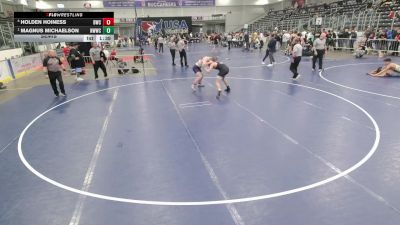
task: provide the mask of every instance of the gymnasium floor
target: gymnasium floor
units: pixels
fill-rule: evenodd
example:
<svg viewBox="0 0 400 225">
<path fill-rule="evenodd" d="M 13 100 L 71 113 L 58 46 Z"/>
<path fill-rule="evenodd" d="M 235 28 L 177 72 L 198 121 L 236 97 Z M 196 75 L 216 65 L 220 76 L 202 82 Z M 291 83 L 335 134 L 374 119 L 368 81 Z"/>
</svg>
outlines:
<svg viewBox="0 0 400 225">
<path fill-rule="evenodd" d="M 9 225 L 261 225 L 398 225 L 400 220 L 400 141 L 399 136 L 400 80 L 395 78 L 373 78 L 364 74 L 380 65 L 382 60 L 377 58 L 326 60 L 323 74 L 312 72 L 309 59 L 303 59 L 300 68 L 302 78 L 298 81 L 291 81 L 288 58 L 281 54 L 277 55 L 278 64 L 271 68 L 260 64 L 263 52 L 242 53 L 239 49 L 212 51 L 208 45 L 191 46 L 188 56 L 190 66 L 203 55 L 216 55 L 232 69 L 227 78 L 233 92 L 217 101 L 215 97 L 215 72 L 208 74 L 203 84 L 207 86 L 196 92 L 191 91 L 190 85 L 194 76 L 191 68 L 171 67 L 169 50 L 151 59 L 156 71 L 155 75 L 91 80 L 66 84 L 67 98 L 54 98 L 49 84 L 34 87 L 0 105 L 0 225 Z M 150 47 L 145 53 L 155 53 Z"/>
</svg>

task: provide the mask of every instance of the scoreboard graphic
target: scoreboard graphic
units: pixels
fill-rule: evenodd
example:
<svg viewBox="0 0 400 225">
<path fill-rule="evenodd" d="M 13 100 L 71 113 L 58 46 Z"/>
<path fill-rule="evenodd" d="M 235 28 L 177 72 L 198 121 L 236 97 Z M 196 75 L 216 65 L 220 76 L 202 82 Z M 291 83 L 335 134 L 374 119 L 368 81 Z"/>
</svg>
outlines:
<svg viewBox="0 0 400 225">
<path fill-rule="evenodd" d="M 110 42 L 114 41 L 114 12 L 14 12 L 14 37 L 15 41 L 24 42 Z"/>
</svg>

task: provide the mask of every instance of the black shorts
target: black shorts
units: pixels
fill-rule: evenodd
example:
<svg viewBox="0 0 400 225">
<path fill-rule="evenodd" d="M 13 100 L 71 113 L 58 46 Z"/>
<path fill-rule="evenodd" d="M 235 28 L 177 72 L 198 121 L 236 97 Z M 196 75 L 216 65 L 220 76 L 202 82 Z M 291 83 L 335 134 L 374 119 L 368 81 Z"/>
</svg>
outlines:
<svg viewBox="0 0 400 225">
<path fill-rule="evenodd" d="M 200 67 L 196 65 L 193 66 L 193 71 L 195 74 L 199 72 L 201 73 L 202 72 Z"/>
<path fill-rule="evenodd" d="M 229 73 L 229 69 L 223 69 L 225 70 L 221 70 L 218 74 L 218 76 L 223 77 L 223 78 Z"/>
<path fill-rule="evenodd" d="M 229 67 L 225 66 L 227 65 L 221 64 L 220 63 L 221 69 L 219 71 L 218 76 L 222 77 L 223 79 L 229 72 Z"/>
</svg>

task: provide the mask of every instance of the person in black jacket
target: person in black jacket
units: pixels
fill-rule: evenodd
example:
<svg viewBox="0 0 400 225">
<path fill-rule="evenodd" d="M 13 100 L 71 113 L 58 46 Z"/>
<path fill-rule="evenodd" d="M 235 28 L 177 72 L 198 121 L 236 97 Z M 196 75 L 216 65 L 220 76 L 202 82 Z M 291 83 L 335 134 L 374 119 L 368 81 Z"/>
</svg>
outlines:
<svg viewBox="0 0 400 225">
<path fill-rule="evenodd" d="M 79 76 L 82 74 L 82 73 L 85 66 L 84 58 L 83 57 L 78 49 L 78 45 L 76 44 L 74 44 L 71 48 L 68 58 L 71 60 L 71 68 L 75 71 L 76 75 L 76 79 L 77 81 L 81 81 L 84 79 Z"/>
<path fill-rule="evenodd" d="M 250 38 L 248 32 L 245 32 L 244 38 L 245 46 L 245 51 L 250 51 Z"/>
<path fill-rule="evenodd" d="M 266 65 L 270 67 L 275 63 L 274 54 L 276 52 L 276 48 L 277 40 L 275 38 L 275 34 L 271 34 L 271 37 L 268 43 L 265 57 L 263 59 L 262 64 L 265 64 L 265 60 L 269 55 L 270 63 L 270 64 Z"/>
</svg>

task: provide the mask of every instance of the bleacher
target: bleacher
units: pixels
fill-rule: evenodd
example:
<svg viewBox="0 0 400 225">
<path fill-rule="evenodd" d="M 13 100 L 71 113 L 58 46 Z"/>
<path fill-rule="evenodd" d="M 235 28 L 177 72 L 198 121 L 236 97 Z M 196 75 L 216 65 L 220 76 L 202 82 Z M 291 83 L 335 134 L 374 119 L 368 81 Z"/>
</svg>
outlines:
<svg viewBox="0 0 400 225">
<path fill-rule="evenodd" d="M 315 17 L 323 17 L 323 22 L 322 27 L 328 28 L 334 30 L 341 30 L 345 28 L 354 28 L 360 31 L 367 29 L 368 27 L 376 29 L 383 28 L 390 28 L 392 25 L 392 19 L 389 18 L 389 14 L 391 10 L 396 11 L 400 11 L 400 5 L 397 1 L 389 3 L 384 0 L 387 3 L 382 4 L 378 3 L 374 5 L 365 0 L 360 3 L 354 0 L 352 1 L 342 1 L 329 4 L 323 4 L 309 5 L 304 8 L 296 9 L 290 8 L 282 10 L 270 11 L 262 18 L 249 25 L 249 32 L 262 31 L 273 31 L 277 26 L 279 30 L 300 30 L 313 28 L 315 25 Z M 398 17 L 395 21 L 399 21 Z"/>
<path fill-rule="evenodd" d="M 13 48 L 15 47 L 15 44 L 13 40 L 13 20 L 9 17 L 1 17 L 0 15 L 0 49 L 4 49 Z"/>
</svg>

